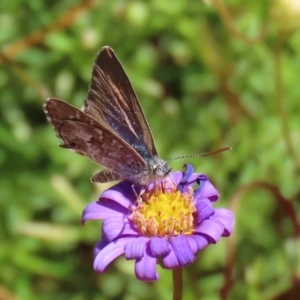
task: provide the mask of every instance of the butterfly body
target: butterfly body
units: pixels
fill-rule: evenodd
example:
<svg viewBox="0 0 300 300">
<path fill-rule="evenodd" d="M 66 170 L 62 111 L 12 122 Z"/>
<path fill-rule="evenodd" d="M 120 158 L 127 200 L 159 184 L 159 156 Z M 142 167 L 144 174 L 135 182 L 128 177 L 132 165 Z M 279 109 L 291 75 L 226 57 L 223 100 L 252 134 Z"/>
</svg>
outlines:
<svg viewBox="0 0 300 300">
<path fill-rule="evenodd" d="M 89 158 L 107 168 L 107 169 L 96 174 L 91 178 L 92 182 L 106 182 L 116 180 L 126 180 L 136 184 L 145 185 L 166 177 L 171 170 L 165 161 L 158 157 L 150 129 L 136 95 L 127 76 L 112 49 L 107 46 L 102 48 L 97 57 L 92 74 L 92 81 L 88 95 L 81 110 L 78 109 L 59 99 L 48 98 L 43 107 L 48 120 L 53 127 L 57 135 L 62 141 L 60 146 L 74 151 Z"/>
</svg>

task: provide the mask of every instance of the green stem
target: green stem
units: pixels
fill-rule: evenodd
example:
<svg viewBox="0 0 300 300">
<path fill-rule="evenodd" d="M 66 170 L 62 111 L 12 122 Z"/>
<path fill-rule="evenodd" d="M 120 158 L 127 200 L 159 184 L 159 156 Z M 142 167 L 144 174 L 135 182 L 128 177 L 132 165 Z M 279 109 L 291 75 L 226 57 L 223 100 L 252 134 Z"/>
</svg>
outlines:
<svg viewBox="0 0 300 300">
<path fill-rule="evenodd" d="M 172 270 L 173 286 L 173 300 L 182 300 L 183 284 L 183 269 L 181 268 L 177 268 Z"/>
<path fill-rule="evenodd" d="M 281 54 L 284 44 L 284 40 L 280 39 L 277 44 L 275 50 L 275 80 L 277 104 L 279 113 L 279 116 L 281 120 L 281 125 L 285 142 L 290 155 L 294 158 L 296 171 L 298 175 L 300 172 L 300 159 L 297 152 L 294 147 L 290 131 L 288 113 L 287 113 L 284 101 L 285 100 L 283 94 L 284 94 L 283 90 L 282 77 Z"/>
</svg>

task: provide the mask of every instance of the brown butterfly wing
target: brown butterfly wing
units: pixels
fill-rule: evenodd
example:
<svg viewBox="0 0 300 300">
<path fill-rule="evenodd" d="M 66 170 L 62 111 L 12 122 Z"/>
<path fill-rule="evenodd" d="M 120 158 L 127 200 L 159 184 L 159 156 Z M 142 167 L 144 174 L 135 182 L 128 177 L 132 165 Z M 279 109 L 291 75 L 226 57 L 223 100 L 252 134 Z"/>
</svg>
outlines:
<svg viewBox="0 0 300 300">
<path fill-rule="evenodd" d="M 87 157 L 114 172 L 119 174 L 119 178 L 128 179 L 135 169 L 140 172 L 145 166 L 145 162 L 141 156 L 127 143 L 109 129 L 100 124 L 89 116 L 72 106 L 58 99 L 49 98 L 44 105 L 44 110 L 48 120 L 54 128 L 58 137 L 62 139 L 61 147 L 67 148 Z"/>
<path fill-rule="evenodd" d="M 133 88 L 128 78 L 114 52 L 110 47 L 106 46 L 99 53 L 96 59 L 92 75 L 92 81 L 87 98 L 82 109 L 86 114 L 90 116 L 104 126 L 110 128 L 118 135 L 135 149 L 142 157 L 147 158 L 157 155 L 157 153 L 152 135 L 148 124 Z"/>
</svg>

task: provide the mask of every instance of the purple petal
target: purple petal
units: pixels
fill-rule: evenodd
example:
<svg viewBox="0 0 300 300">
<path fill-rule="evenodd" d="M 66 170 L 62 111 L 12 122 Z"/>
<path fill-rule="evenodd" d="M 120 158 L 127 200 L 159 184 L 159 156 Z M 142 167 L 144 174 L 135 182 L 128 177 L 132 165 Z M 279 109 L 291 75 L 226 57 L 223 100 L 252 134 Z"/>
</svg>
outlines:
<svg viewBox="0 0 300 300">
<path fill-rule="evenodd" d="M 110 217 L 106 219 L 103 223 L 102 228 L 103 237 L 109 241 L 112 241 L 116 238 L 121 236 L 128 235 L 138 236 L 139 234 L 131 225 L 131 223 L 129 223 L 128 219 L 123 216 L 113 216 L 115 217 Z"/>
<path fill-rule="evenodd" d="M 199 192 L 195 194 L 195 199 L 196 201 L 201 199 L 204 198 L 208 198 L 211 202 L 215 202 L 218 199 L 219 195 L 217 191 L 213 185 L 207 180 Z"/>
<path fill-rule="evenodd" d="M 197 225 L 201 223 L 204 220 L 208 218 L 214 214 L 214 210 L 212 207 L 211 202 L 207 199 L 206 199 L 196 202 L 196 217 L 195 219 L 197 223 Z"/>
<path fill-rule="evenodd" d="M 185 266 L 189 264 L 195 260 L 196 258 L 191 248 L 187 238 L 183 235 L 178 235 L 180 236 L 172 237 L 171 237 L 170 241 L 176 255 L 179 261 L 182 266 Z"/>
<path fill-rule="evenodd" d="M 208 181 L 208 179 L 206 175 L 198 173 L 195 173 L 191 175 L 189 179 L 188 185 L 192 186 L 196 181 L 199 181 L 199 179 L 203 179 L 205 184 L 206 181 Z"/>
<path fill-rule="evenodd" d="M 177 189 L 182 192 L 184 191 L 189 181 L 189 179 L 192 175 L 194 173 L 194 169 L 192 165 L 190 164 L 185 164 L 184 166 L 186 169 L 181 180 L 178 185 Z"/>
<path fill-rule="evenodd" d="M 201 250 L 206 247 L 209 243 L 209 241 L 204 236 L 198 235 L 193 235 L 192 237 L 195 241 L 197 245 L 198 250 Z"/>
<path fill-rule="evenodd" d="M 151 238 L 150 241 L 149 246 L 152 254 L 156 257 L 162 256 L 170 252 L 171 247 L 169 242 L 168 242 L 167 238 L 165 238 L 153 237 L 155 238 Z"/>
<path fill-rule="evenodd" d="M 156 268 L 157 258 L 152 255 L 149 248 L 147 246 L 144 253 L 144 254 L 142 258 L 136 261 L 135 268 L 135 272 L 136 276 L 139 280 L 146 281 L 153 281 L 158 280 L 159 276 L 156 270 Z"/>
<path fill-rule="evenodd" d="M 109 242 L 107 240 L 103 239 L 101 239 L 96 245 L 94 249 L 94 253 L 93 253 L 94 255 L 92 256 L 96 257 L 99 252 L 109 244 Z"/>
<path fill-rule="evenodd" d="M 108 217 L 117 216 L 127 215 L 128 213 L 128 209 L 126 209 L 115 202 L 102 199 L 101 200 L 101 201 L 92 202 L 86 206 L 82 214 L 82 225 L 85 221 L 90 220 L 96 220 L 94 219 L 102 220 L 108 218 Z"/>
<path fill-rule="evenodd" d="M 126 208 L 129 208 L 137 199 L 136 195 L 134 193 L 134 186 L 128 182 L 123 181 L 104 191 L 101 196 L 100 199 L 108 199 L 116 202 Z"/>
<path fill-rule="evenodd" d="M 187 239 L 189 243 L 191 249 L 193 253 L 197 253 L 199 249 L 198 248 L 196 241 L 193 239 L 193 236 L 186 236 Z"/>
<path fill-rule="evenodd" d="M 211 243 L 216 243 L 220 238 L 224 231 L 224 227 L 223 224 L 218 221 L 210 220 L 212 219 L 206 219 L 208 220 L 204 220 L 199 226 L 195 228 L 194 232 L 202 234 L 208 237 Z"/>
<path fill-rule="evenodd" d="M 183 176 L 183 172 L 171 172 L 169 176 L 163 180 L 164 191 L 167 193 L 167 192 L 171 192 L 174 188 L 174 186 L 177 186 L 181 180 L 182 176 Z M 147 190 L 150 191 L 154 188 L 154 184 L 150 184 L 149 186 L 148 184 Z"/>
<path fill-rule="evenodd" d="M 170 252 L 164 257 L 163 256 L 162 263 L 164 268 L 167 269 L 172 269 L 181 266 L 181 265 L 173 249 L 173 247 Z"/>
<path fill-rule="evenodd" d="M 198 186 L 197 187 L 194 191 L 194 197 L 197 198 L 197 196 L 201 191 L 203 187 L 208 180 L 207 176 L 206 176 L 203 174 L 201 174 L 201 176 L 200 174 L 196 180 L 196 182 Z"/>
<path fill-rule="evenodd" d="M 222 208 L 217 208 L 219 209 L 215 209 L 215 213 L 211 218 L 211 220 L 219 221 L 224 227 L 224 231 L 222 234 L 223 237 L 227 237 L 228 236 L 232 233 L 234 224 L 234 216 L 232 212 L 230 210 Z"/>
<path fill-rule="evenodd" d="M 145 251 L 146 245 L 149 241 L 149 238 L 145 237 L 140 237 L 136 238 L 132 241 L 126 244 L 125 248 L 124 249 L 124 254 L 127 260 L 128 259 L 139 259 L 143 257 Z"/>
<path fill-rule="evenodd" d="M 177 186 L 182 179 L 183 175 L 183 172 L 178 171 L 176 172 L 171 172 L 171 174 L 169 176 L 171 180 L 171 182 L 172 182 Z"/>
<path fill-rule="evenodd" d="M 129 242 L 137 238 L 122 238 L 120 239 L 119 239 L 114 242 L 109 243 L 108 245 L 99 251 L 94 251 L 97 253 L 94 262 L 93 266 L 95 271 L 98 272 L 104 272 L 108 265 L 116 258 L 124 253 L 124 246 Z"/>
</svg>

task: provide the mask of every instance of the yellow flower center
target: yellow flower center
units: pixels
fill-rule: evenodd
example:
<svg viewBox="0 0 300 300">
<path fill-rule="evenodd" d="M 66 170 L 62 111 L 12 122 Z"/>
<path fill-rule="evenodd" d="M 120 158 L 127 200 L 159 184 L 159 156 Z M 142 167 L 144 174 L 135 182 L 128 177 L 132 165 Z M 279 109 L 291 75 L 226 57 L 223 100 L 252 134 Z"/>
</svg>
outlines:
<svg viewBox="0 0 300 300">
<path fill-rule="evenodd" d="M 134 223 L 140 233 L 144 236 L 153 237 L 176 236 L 181 234 L 190 235 L 193 231 L 194 219 L 193 214 L 196 210 L 194 202 L 192 187 L 188 192 L 180 193 L 174 186 L 171 191 L 164 192 L 162 187 L 160 185 L 150 192 L 145 192 L 142 196 L 143 200 L 139 200 L 136 204 L 131 207 L 131 213 L 130 218 Z"/>
</svg>

